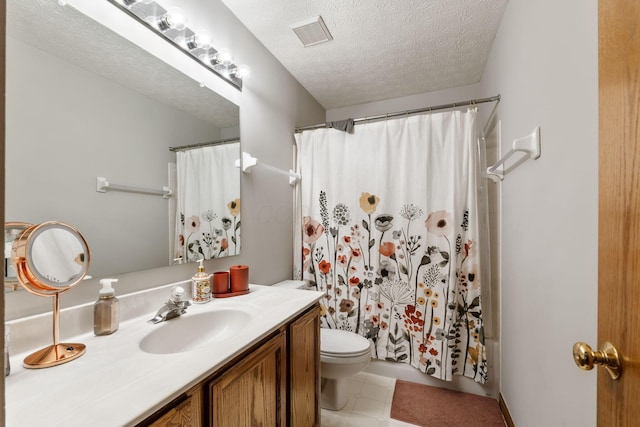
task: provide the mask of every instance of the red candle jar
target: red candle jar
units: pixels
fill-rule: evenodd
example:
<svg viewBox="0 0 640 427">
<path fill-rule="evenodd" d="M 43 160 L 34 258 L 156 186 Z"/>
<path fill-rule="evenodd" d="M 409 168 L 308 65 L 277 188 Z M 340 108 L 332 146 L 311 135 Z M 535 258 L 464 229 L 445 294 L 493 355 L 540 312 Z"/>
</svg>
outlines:
<svg viewBox="0 0 640 427">
<path fill-rule="evenodd" d="M 229 293 L 229 272 L 225 271 L 213 272 L 213 293 L 218 294 Z"/>
<path fill-rule="evenodd" d="M 249 267 L 245 265 L 236 265 L 229 268 L 230 277 L 231 293 L 247 291 L 249 288 Z"/>
</svg>

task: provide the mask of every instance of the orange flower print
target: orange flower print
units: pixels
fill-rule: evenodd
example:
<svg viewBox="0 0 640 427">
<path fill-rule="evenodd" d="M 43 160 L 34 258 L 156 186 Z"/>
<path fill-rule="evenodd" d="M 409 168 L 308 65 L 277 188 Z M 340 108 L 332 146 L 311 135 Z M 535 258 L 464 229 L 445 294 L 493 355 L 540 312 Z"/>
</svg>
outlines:
<svg viewBox="0 0 640 427">
<path fill-rule="evenodd" d="M 443 210 L 430 213 L 425 222 L 426 227 L 428 232 L 434 234 L 438 236 L 443 236 L 447 235 L 450 231 L 451 227 L 450 223 L 452 222 L 451 214 Z"/>
<path fill-rule="evenodd" d="M 388 328 L 388 324 L 386 322 L 382 321 L 380 324 L 380 328 L 383 330 L 386 330 Z"/>
<path fill-rule="evenodd" d="M 322 224 L 308 216 L 304 216 L 303 219 L 303 241 L 308 244 L 314 243 L 324 232 L 324 227 Z"/>
<path fill-rule="evenodd" d="M 429 351 L 430 354 L 434 356 L 437 356 L 439 353 L 436 349 L 432 348 Z"/>
<path fill-rule="evenodd" d="M 330 263 L 323 259 L 324 260 L 321 260 L 318 266 L 321 272 L 326 275 L 327 274 L 328 274 L 331 268 L 331 263 Z"/>
<path fill-rule="evenodd" d="M 351 239 L 351 237 L 349 236 L 343 236 L 343 240 L 345 244 L 346 242 L 346 244 L 350 243 Z"/>
<path fill-rule="evenodd" d="M 358 277 L 353 276 L 349 278 L 349 282 L 351 286 L 357 286 L 359 284 L 360 280 Z"/>
<path fill-rule="evenodd" d="M 325 305 L 324 304 L 320 304 L 320 316 L 325 316 L 327 314 L 327 310 Z"/>
<path fill-rule="evenodd" d="M 395 247 L 394 243 L 390 242 L 384 242 L 380 244 L 379 249 L 379 253 L 384 256 L 390 257 L 391 256 L 395 253 Z"/>
<path fill-rule="evenodd" d="M 221 241 L 221 247 L 224 251 L 225 250 L 228 248 L 228 240 L 225 238 L 224 237 Z"/>
<path fill-rule="evenodd" d="M 362 253 L 360 249 L 358 248 L 351 248 L 351 256 L 353 259 L 356 262 L 360 260 L 362 256 Z"/>
<path fill-rule="evenodd" d="M 305 247 L 304 249 L 303 247 L 303 258 L 305 258 L 306 259 L 308 255 L 310 255 L 311 252 L 310 249 Z"/>
<path fill-rule="evenodd" d="M 359 203 L 362 210 L 369 215 L 373 214 L 376 210 L 378 204 L 380 200 L 379 197 L 366 192 L 362 192 L 359 199 Z"/>
</svg>

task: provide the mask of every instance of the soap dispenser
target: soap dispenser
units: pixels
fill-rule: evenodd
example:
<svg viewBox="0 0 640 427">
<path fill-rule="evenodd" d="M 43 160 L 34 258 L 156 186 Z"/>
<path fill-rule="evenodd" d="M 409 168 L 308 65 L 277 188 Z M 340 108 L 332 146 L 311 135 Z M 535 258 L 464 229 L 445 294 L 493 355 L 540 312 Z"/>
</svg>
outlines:
<svg viewBox="0 0 640 427">
<path fill-rule="evenodd" d="M 205 269 L 203 265 L 203 259 L 200 259 L 197 273 L 194 274 L 192 278 L 192 299 L 194 303 L 204 303 L 209 302 L 212 298 L 212 294 L 210 276 L 209 274 L 205 273 Z"/>
<path fill-rule="evenodd" d="M 103 279 L 99 281 L 102 286 L 99 292 L 99 298 L 94 305 L 94 333 L 96 336 L 109 335 L 117 331 L 119 326 L 119 309 L 118 304 L 119 300 L 115 296 L 115 292 L 112 286 L 112 283 L 117 282 L 117 279 Z"/>
</svg>

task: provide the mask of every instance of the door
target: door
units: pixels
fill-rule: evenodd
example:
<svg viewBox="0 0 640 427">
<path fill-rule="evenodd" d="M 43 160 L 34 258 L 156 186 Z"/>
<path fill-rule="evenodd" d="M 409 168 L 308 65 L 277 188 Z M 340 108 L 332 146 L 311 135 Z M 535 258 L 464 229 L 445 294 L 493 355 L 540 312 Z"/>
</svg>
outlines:
<svg viewBox="0 0 640 427">
<path fill-rule="evenodd" d="M 597 418 L 599 427 L 637 426 L 640 421 L 640 318 L 640 0 L 599 0 L 599 244 L 598 285 L 599 289 L 598 328 L 599 345 L 608 340 L 619 350 L 622 360 L 622 372 L 619 379 L 613 381 L 604 369 L 598 369 L 598 395 Z"/>
</svg>

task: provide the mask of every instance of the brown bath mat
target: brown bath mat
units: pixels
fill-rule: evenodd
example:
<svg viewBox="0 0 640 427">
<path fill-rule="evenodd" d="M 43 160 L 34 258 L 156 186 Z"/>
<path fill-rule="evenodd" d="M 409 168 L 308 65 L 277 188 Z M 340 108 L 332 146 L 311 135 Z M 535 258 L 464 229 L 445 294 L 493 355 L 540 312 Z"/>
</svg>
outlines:
<svg viewBox="0 0 640 427">
<path fill-rule="evenodd" d="M 487 397 L 418 384 L 397 379 L 390 414 L 393 419 L 425 427 L 504 427 L 505 425 L 497 400 Z"/>
</svg>

